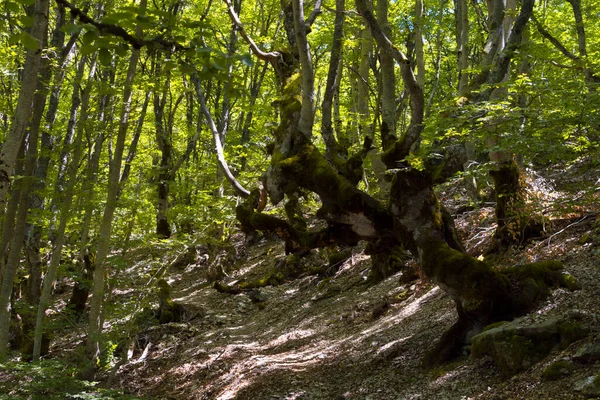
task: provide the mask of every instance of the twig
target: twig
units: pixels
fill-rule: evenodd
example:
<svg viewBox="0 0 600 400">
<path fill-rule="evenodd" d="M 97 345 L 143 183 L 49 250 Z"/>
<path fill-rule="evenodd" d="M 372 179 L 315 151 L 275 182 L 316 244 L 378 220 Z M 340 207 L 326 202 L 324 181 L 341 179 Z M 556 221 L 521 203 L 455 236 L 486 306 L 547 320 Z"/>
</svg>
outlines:
<svg viewBox="0 0 600 400">
<path fill-rule="evenodd" d="M 592 214 L 588 214 L 583 217 L 577 221 L 570 224 L 564 228 L 557 232 L 553 234 L 547 239 L 548 243 L 548 246 L 550 246 L 550 241 L 551 243 L 552 238 L 562 233 L 568 229 L 579 224 L 588 218 L 592 216 L 598 215 L 598 213 L 594 213 Z"/>
</svg>

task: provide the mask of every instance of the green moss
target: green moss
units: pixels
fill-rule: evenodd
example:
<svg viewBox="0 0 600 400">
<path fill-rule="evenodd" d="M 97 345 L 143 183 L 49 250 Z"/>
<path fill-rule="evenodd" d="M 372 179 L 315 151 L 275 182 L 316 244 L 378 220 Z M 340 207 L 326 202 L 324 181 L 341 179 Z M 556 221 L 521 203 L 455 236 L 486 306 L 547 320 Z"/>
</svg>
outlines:
<svg viewBox="0 0 600 400">
<path fill-rule="evenodd" d="M 572 343 L 581 339 L 585 338 L 589 332 L 589 329 L 578 321 L 568 320 L 558 323 L 558 331 L 560 335 L 560 347 L 565 348 Z"/>
<path fill-rule="evenodd" d="M 547 381 L 554 381 L 562 378 L 569 374 L 573 372 L 574 367 L 571 361 L 565 360 L 560 360 L 551 364 L 543 371 L 542 376 L 542 380 Z"/>
<path fill-rule="evenodd" d="M 563 273 L 563 278 L 564 284 L 567 288 L 568 289 L 572 291 L 576 290 L 580 290 L 583 288 L 582 287 L 578 281 L 571 275 L 567 273 L 565 273 L 564 275 Z"/>
<path fill-rule="evenodd" d="M 488 325 L 481 331 L 484 332 L 499 327 L 507 323 L 509 321 L 501 321 L 497 322 Z"/>
<path fill-rule="evenodd" d="M 272 286 L 277 286 L 285 281 L 284 275 L 279 272 L 273 272 L 262 278 L 252 281 L 244 281 L 239 284 L 239 288 L 243 290 L 246 289 L 251 289 L 263 287 L 271 285 Z"/>
<path fill-rule="evenodd" d="M 168 282 L 164 279 L 160 279 L 156 285 L 159 289 L 158 294 L 159 300 L 159 304 L 158 317 L 160 324 L 163 324 L 171 322 L 176 322 L 178 318 L 176 306 L 171 297 L 171 293 L 172 289 Z"/>
</svg>

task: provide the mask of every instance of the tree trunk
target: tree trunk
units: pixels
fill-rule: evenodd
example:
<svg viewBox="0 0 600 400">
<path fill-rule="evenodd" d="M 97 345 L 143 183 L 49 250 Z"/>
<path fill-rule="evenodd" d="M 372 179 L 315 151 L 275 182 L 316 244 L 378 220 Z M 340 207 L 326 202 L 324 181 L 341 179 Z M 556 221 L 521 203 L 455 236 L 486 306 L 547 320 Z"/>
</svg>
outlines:
<svg viewBox="0 0 600 400">
<path fill-rule="evenodd" d="M 468 86 L 468 75 L 466 71 L 468 68 L 469 44 L 469 30 L 468 7 L 467 0 L 455 0 L 456 35 L 458 64 L 458 92 L 459 96 L 464 96 L 467 94 Z"/>
<path fill-rule="evenodd" d="M 111 230 L 114 213 L 116 209 L 122 161 L 130 115 L 133 83 L 140 54 L 140 48 L 132 48 L 123 93 L 123 99 L 119 121 L 119 125 L 113 157 L 110 166 L 107 199 L 99 231 L 92 291 L 93 296 L 90 306 L 90 315 L 86 348 L 87 357 L 92 361 L 92 365 L 95 365 L 100 353 L 100 342 L 102 330 L 102 308 L 104 296 L 106 269 L 104 262 L 109 251 Z M 135 32 L 139 38 L 142 34 L 139 24 Z M 145 9 L 147 1 L 141 0 L 140 9 Z M 85 371 L 89 374 L 93 371 Z"/>
<path fill-rule="evenodd" d="M 77 179 L 77 175 L 79 164 L 83 154 L 83 147 L 82 143 L 83 139 L 84 131 L 87 121 L 89 101 L 92 83 L 95 75 L 96 61 L 94 57 L 91 64 L 90 70 L 88 75 L 90 82 L 83 92 L 81 102 L 81 112 L 72 149 L 71 159 L 66 167 L 67 179 L 64 194 L 61 199 L 61 206 L 59 223 L 55 238 L 54 246 L 49 267 L 45 277 L 36 317 L 35 332 L 33 348 L 33 361 L 37 361 L 41 355 L 43 338 L 44 319 L 45 313 L 50 301 L 51 293 L 58 266 L 62 255 L 62 248 L 64 244 L 66 227 L 72 212 L 72 205 Z M 83 56 L 81 64 L 85 65 L 87 56 Z"/>
<path fill-rule="evenodd" d="M 21 87 L 18 100 L 13 119 L 10 129 L 0 151 L 0 220 L 2 220 L 6 206 L 6 199 L 16 158 L 31 116 L 33 98 L 37 85 L 38 73 L 41 61 L 42 45 L 45 41 L 47 35 L 47 31 L 49 7 L 49 0 L 37 0 L 35 4 L 33 23 L 30 33 L 33 38 L 38 42 L 38 49 L 28 49 L 26 59 L 23 70 L 23 78 L 21 82 Z"/>
<path fill-rule="evenodd" d="M 0 361 L 5 358 L 7 349 L 9 333 L 11 310 L 10 301 L 13 290 L 14 281 L 19 265 L 25 234 L 26 225 L 29 208 L 29 196 L 32 183 L 33 174 L 37 157 L 38 135 L 34 129 L 27 142 L 28 147 L 26 155 L 24 174 L 19 185 L 21 186 L 19 196 L 19 207 L 16 216 L 10 249 L 4 270 L 2 284 L 0 294 Z"/>
</svg>

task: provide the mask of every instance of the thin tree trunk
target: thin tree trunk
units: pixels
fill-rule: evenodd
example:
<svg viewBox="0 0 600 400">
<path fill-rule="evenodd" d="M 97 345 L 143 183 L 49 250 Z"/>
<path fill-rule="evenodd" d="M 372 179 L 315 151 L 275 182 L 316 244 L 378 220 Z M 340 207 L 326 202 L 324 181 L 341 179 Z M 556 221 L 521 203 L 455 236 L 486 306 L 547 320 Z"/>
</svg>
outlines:
<svg viewBox="0 0 600 400">
<path fill-rule="evenodd" d="M 38 47 L 36 50 L 28 49 L 26 59 L 23 70 L 23 78 L 21 82 L 21 88 L 11 127 L 0 151 L 0 219 L 2 221 L 6 206 L 6 199 L 16 158 L 31 115 L 33 98 L 37 85 L 38 73 L 41 61 L 42 45 L 47 34 L 49 6 L 49 0 L 36 0 L 31 36 L 38 42 Z"/>
<path fill-rule="evenodd" d="M 336 165 L 347 158 L 347 150 L 341 146 L 336 139 L 334 133 L 332 117 L 333 99 L 339 88 L 340 74 L 339 66 L 341 62 L 342 45 L 343 37 L 343 28 L 345 17 L 345 0 L 336 0 L 336 14 L 334 24 L 333 42 L 332 47 L 325 91 L 323 98 L 321 109 L 322 114 L 321 133 L 326 146 L 326 154 L 328 159 Z M 338 160 L 339 156 L 343 160 Z"/>
<path fill-rule="evenodd" d="M 29 197 L 35 165 L 37 158 L 38 135 L 34 130 L 29 137 L 25 163 L 24 176 L 20 184 L 19 205 L 12 234 L 12 240 L 4 272 L 0 295 L 0 360 L 5 359 L 8 343 L 11 311 L 10 302 L 14 281 L 19 264 L 25 235 L 25 231 L 29 206 Z"/>
<path fill-rule="evenodd" d="M 464 96 L 467 94 L 468 86 L 468 75 L 466 71 L 468 68 L 469 44 L 469 30 L 468 7 L 467 0 L 456 0 L 455 14 L 457 30 L 456 28 L 457 47 L 458 63 L 457 62 L 458 74 L 458 92 L 459 96 Z"/>
<path fill-rule="evenodd" d="M 87 121 L 89 100 L 92 87 L 92 82 L 95 75 L 96 61 L 94 57 L 90 68 L 89 77 L 90 82 L 83 92 L 81 100 L 81 112 L 79 120 L 77 124 L 77 130 L 72 149 L 71 159 L 66 167 L 66 172 L 67 176 L 66 187 L 62 196 L 57 193 L 61 198 L 61 203 L 59 224 L 55 237 L 54 246 L 49 267 L 45 277 L 36 317 L 33 351 L 33 361 L 37 361 L 41 355 L 45 312 L 49 304 L 53 285 L 60 260 L 65 239 L 65 230 L 72 213 L 73 195 L 74 197 L 78 169 L 83 153 L 83 136 Z M 83 56 L 81 61 L 84 66 L 87 57 Z"/>
<path fill-rule="evenodd" d="M 109 171 L 109 177 L 107 198 L 99 231 L 92 292 L 93 296 L 90 305 L 90 315 L 86 348 L 87 355 L 94 365 L 100 354 L 100 342 L 102 330 L 102 308 L 104 297 L 106 267 L 104 262 L 109 251 L 111 231 L 114 213 L 116 209 L 122 160 L 125 144 L 125 140 L 129 124 L 133 83 L 140 54 L 140 48 L 133 48 L 124 85 L 123 98 L 115 149 Z M 141 0 L 139 9 L 145 9 L 147 1 Z M 139 38 L 142 34 L 141 27 L 138 25 L 136 33 Z"/>
<path fill-rule="evenodd" d="M 416 0 L 415 5 L 415 52 L 416 67 L 417 71 L 416 78 L 417 76 L 417 82 L 422 89 L 424 87 L 425 79 L 425 70 L 424 47 L 422 29 L 424 7 L 423 4 L 423 0 Z M 392 37 L 385 31 L 385 29 L 382 25 L 382 28 L 386 34 L 388 37 Z"/>
</svg>

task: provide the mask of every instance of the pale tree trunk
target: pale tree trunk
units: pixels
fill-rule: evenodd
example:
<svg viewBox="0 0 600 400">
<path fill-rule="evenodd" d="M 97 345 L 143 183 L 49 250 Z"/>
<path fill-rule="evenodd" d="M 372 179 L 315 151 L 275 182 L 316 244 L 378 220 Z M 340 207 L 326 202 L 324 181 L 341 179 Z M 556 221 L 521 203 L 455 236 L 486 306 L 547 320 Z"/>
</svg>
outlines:
<svg viewBox="0 0 600 400">
<path fill-rule="evenodd" d="M 468 8 L 468 4 L 467 0 L 455 0 L 456 37 L 457 41 L 457 49 L 458 61 L 457 65 L 458 71 L 458 92 L 459 96 L 466 96 L 468 89 L 468 74 L 466 71 L 468 68 L 469 44 L 469 29 Z"/>
<path fill-rule="evenodd" d="M 415 29 L 414 27 L 415 35 L 415 52 L 416 68 L 417 72 L 416 74 L 417 82 L 423 89 L 425 81 L 425 70 L 424 51 L 424 47 L 422 29 L 424 7 L 423 4 L 423 0 L 416 0 L 415 5 L 415 23 L 414 21 Z M 382 26 L 382 27 L 385 33 L 385 28 Z"/>
<path fill-rule="evenodd" d="M 64 33 L 61 29 L 65 21 L 65 7 L 59 6 L 57 11 L 56 26 L 52 34 L 51 47 L 62 50 L 57 58 L 52 52 L 42 59 L 41 69 L 39 82 L 42 86 L 35 95 L 32 120 L 30 129 L 40 129 L 42 122 L 42 115 L 47 102 L 46 97 L 50 91 L 51 79 L 62 81 L 60 77 L 64 77 L 64 70 L 52 66 L 51 60 L 56 60 L 61 66 L 74 42 L 69 42 L 67 47 L 63 48 L 64 40 Z M 36 222 L 27 224 L 24 248 L 26 261 L 29 273 L 28 284 L 29 304 L 37 306 L 39 299 L 39 292 L 41 288 L 41 271 L 42 261 L 40 251 L 40 247 L 42 236 L 42 226 Z M 45 182 L 52 149 L 51 138 L 47 126 L 42 130 L 41 141 L 41 149 L 35 170 L 35 179 L 30 198 L 30 211 L 41 213 L 44 207 L 44 198 L 42 192 L 45 187 Z M 45 120 L 47 125 L 54 120 L 58 107 L 58 95 L 52 90 Z"/>
<path fill-rule="evenodd" d="M 302 82 L 302 105 L 299 126 L 300 131 L 308 138 L 312 138 L 312 130 L 314 119 L 314 101 L 315 97 L 314 88 L 314 75 L 311 56 L 306 35 L 306 27 L 304 17 L 304 4 L 303 0 L 292 0 L 294 20 L 294 28 L 301 66 Z"/>
<path fill-rule="evenodd" d="M 77 259 L 77 266 L 78 272 L 67 307 L 73 314 L 75 319 L 79 319 L 84 311 L 93 279 L 94 259 L 89 248 L 89 233 L 95 208 L 94 201 L 94 188 L 97 183 L 99 164 L 103 145 L 106 138 L 106 133 L 112 129 L 112 118 L 111 113 L 114 96 L 111 92 L 100 97 L 98 104 L 98 112 L 94 119 L 98 120 L 98 124 L 94 130 L 98 134 L 94 137 L 88 135 L 87 140 L 90 144 L 85 176 L 82 186 L 80 198 L 83 202 L 83 213 L 79 245 L 79 253 Z M 109 68 L 102 73 L 101 81 L 106 82 L 106 87 L 113 87 L 115 78 L 115 68 Z"/>
<path fill-rule="evenodd" d="M 193 80 L 197 96 L 203 112 L 213 136 L 213 140 L 215 145 L 215 149 L 219 165 L 225 175 L 226 178 L 233 187 L 237 195 L 245 198 L 251 193 L 241 185 L 230 170 L 226 161 L 220 137 L 221 137 L 206 103 L 204 95 L 200 86 L 199 79 L 194 75 Z"/>
<path fill-rule="evenodd" d="M 442 55 L 443 41 L 442 34 L 442 30 L 437 30 L 436 37 L 436 57 L 434 65 L 435 67 L 435 76 L 428 99 L 425 108 L 425 117 L 429 116 L 432 104 L 436 94 L 440 81 L 441 67 Z M 438 19 L 437 23 L 442 26 L 444 14 L 445 6 L 445 1 L 441 1 L 439 4 L 438 15 Z"/>
<path fill-rule="evenodd" d="M 0 239 L 0 285 L 2 282 L 2 277 L 4 276 L 6 265 L 6 260 L 10 247 L 16 216 L 19 206 L 21 187 L 20 185 L 16 185 L 12 189 L 9 197 L 9 201 L 6 210 L 4 219 L 2 222 L 2 236 Z M 22 145 L 19 151 L 15 168 L 15 175 L 20 176 L 24 176 L 24 153 L 25 145 Z"/>
<path fill-rule="evenodd" d="M 31 116 L 33 99 L 37 84 L 38 73 L 41 61 L 42 44 L 47 35 L 47 31 L 49 7 L 49 0 L 37 0 L 35 5 L 31 35 L 38 43 L 38 48 L 35 50 L 28 49 L 26 59 L 23 70 L 23 78 L 21 82 L 21 87 L 17 104 L 10 129 L 0 151 L 0 220 L 2 220 L 6 206 L 6 199 L 16 158 Z"/>
<path fill-rule="evenodd" d="M 100 355 L 100 342 L 102 330 L 102 308 L 104 297 L 105 286 L 106 266 L 104 262 L 109 252 L 111 231 L 114 213 L 117 206 L 117 196 L 121 171 L 121 167 L 127 131 L 129 126 L 129 118 L 131 111 L 131 104 L 133 83 L 140 54 L 140 48 L 133 48 L 132 50 L 124 86 L 122 106 L 119 121 L 119 125 L 114 152 L 110 165 L 107 198 L 99 231 L 92 291 L 93 296 L 90 305 L 90 315 L 86 345 L 86 353 L 93 366 Z M 140 9 L 145 9 L 147 1 L 141 0 Z M 139 25 L 136 31 L 138 38 L 143 34 Z"/>
<path fill-rule="evenodd" d="M 65 230 L 72 213 L 72 208 L 73 198 L 77 181 L 77 175 L 79 164 L 83 154 L 83 147 L 82 143 L 87 121 L 89 100 L 96 67 L 95 57 L 92 62 L 88 76 L 90 82 L 82 93 L 81 104 L 81 113 L 77 124 L 77 128 L 71 153 L 71 158 L 66 167 L 66 186 L 62 195 L 57 192 L 57 197 L 61 198 L 60 218 L 57 231 L 55 235 L 54 246 L 49 267 L 44 279 L 43 287 L 37 311 L 35 329 L 33 352 L 33 361 L 37 361 L 41 354 L 45 312 L 50 302 L 51 293 L 60 260 L 65 239 Z M 85 65 L 87 57 L 83 56 L 81 61 L 81 65 Z M 75 90 L 81 90 L 76 87 Z"/>
<path fill-rule="evenodd" d="M 28 360 L 30 356 L 30 352 L 33 343 L 32 339 L 32 335 L 35 324 L 33 316 L 33 312 L 39 301 L 41 285 L 41 260 L 39 256 L 39 251 L 35 254 L 28 253 L 28 235 L 31 225 L 26 222 L 24 245 L 24 250 L 28 273 L 24 298 L 28 309 L 19 313 L 22 320 L 22 325 L 23 339 L 21 344 L 22 360 Z M 50 69 L 47 60 L 43 60 L 40 75 L 38 82 L 38 89 L 34 96 L 31 121 L 29 128 L 29 134 L 30 140 L 37 140 L 39 136 L 41 122 L 43 115 L 46 100 L 47 88 L 47 84 L 50 74 Z M 32 182 L 30 189 L 29 207 L 30 209 L 34 206 L 33 202 L 35 187 Z M 32 175 L 35 175 L 35 165 L 32 168 Z"/>
<path fill-rule="evenodd" d="M 381 73 L 381 114 L 382 118 L 381 129 L 381 134 L 382 146 L 384 150 L 388 148 L 390 142 L 397 139 L 396 130 L 396 95 L 395 91 L 396 85 L 394 62 L 393 55 L 385 51 L 380 51 Z M 391 36 L 391 31 L 388 20 L 388 4 L 387 0 L 377 0 L 377 21 L 386 35 Z"/>
</svg>

